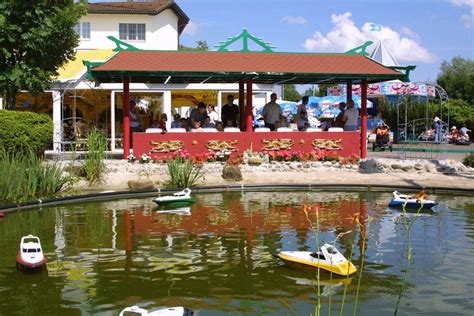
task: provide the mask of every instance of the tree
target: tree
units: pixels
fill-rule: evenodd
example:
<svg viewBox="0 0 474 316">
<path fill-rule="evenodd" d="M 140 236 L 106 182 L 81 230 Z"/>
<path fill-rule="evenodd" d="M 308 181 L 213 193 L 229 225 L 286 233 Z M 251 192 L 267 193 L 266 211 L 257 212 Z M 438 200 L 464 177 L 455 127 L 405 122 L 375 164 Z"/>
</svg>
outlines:
<svg viewBox="0 0 474 316">
<path fill-rule="evenodd" d="M 308 89 L 307 88 L 303 94 L 305 96 L 315 96 L 317 93 L 317 89 L 309 88 Z"/>
<path fill-rule="evenodd" d="M 288 101 L 292 101 L 297 102 L 301 100 L 301 96 L 299 92 L 296 89 L 295 85 L 288 84 L 283 86 L 283 98 Z"/>
<path fill-rule="evenodd" d="M 197 44 L 197 46 L 195 50 L 202 51 L 208 51 L 209 49 L 209 45 L 208 47 L 207 41 L 204 41 L 200 40 L 196 42 Z"/>
<path fill-rule="evenodd" d="M 14 106 L 17 93 L 21 90 L 26 90 L 34 93 L 50 88 L 52 84 L 52 77 L 57 74 L 57 70 L 69 60 L 74 58 L 76 48 L 78 44 L 78 36 L 74 30 L 74 26 L 78 23 L 79 18 L 86 12 L 86 2 L 76 3 L 72 0 L 30 0 L 26 1 L 4 0 L 0 4 L 0 95 L 5 96 L 7 107 Z"/>
<path fill-rule="evenodd" d="M 474 61 L 470 59 L 466 59 L 461 57 L 454 57 L 451 62 L 443 61 L 441 68 L 441 72 L 438 76 L 436 83 L 444 88 L 450 98 L 458 99 L 462 99 L 470 104 L 471 106 L 474 105 Z"/>
</svg>

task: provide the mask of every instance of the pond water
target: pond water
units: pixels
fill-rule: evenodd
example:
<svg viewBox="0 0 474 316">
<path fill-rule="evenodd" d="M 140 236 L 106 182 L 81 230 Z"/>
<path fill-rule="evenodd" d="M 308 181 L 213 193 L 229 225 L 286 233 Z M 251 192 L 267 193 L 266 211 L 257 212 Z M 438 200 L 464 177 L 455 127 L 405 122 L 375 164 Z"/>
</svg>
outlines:
<svg viewBox="0 0 474 316">
<path fill-rule="evenodd" d="M 98 203 L 88 203 L 12 213 L 0 220 L 0 315 L 117 315 L 125 306 L 138 305 L 149 310 L 174 306 L 187 306 L 200 315 L 242 314 L 303 315 L 314 314 L 317 300 L 317 281 L 316 274 L 290 269 L 273 256 L 280 250 L 315 250 L 317 242 L 335 242 L 337 248 L 348 258 L 353 250 L 352 261 L 359 270 L 363 261 L 364 267 L 359 287 L 359 272 L 347 279 L 322 273 L 320 277 L 322 314 L 352 314 L 354 308 L 362 315 L 393 315 L 399 293 L 403 287 L 399 315 L 423 314 L 430 315 L 472 315 L 474 308 L 474 206 L 472 197 L 437 195 L 429 196 L 440 202 L 437 213 L 407 214 L 413 225 L 411 236 L 412 254 L 407 279 L 404 283 L 407 258 L 407 233 L 400 210 L 386 208 L 390 193 L 303 192 L 232 192 L 196 195 L 197 201 L 190 209 L 181 209 L 179 215 L 158 211 L 150 198 Z M 48 260 L 47 271 L 33 274 L 16 271 L 15 260 L 20 238 L 30 233 L 40 236 Z M 365 257 L 361 256 L 364 234 L 367 238 Z M 319 221 L 319 233 L 314 233 Z M 358 224 L 357 213 L 362 217 Z"/>
</svg>

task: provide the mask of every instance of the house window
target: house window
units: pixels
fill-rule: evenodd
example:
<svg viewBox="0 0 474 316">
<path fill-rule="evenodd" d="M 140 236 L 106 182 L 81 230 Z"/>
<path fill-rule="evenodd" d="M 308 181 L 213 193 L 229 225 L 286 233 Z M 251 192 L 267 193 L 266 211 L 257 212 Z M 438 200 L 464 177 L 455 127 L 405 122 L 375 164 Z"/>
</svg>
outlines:
<svg viewBox="0 0 474 316">
<path fill-rule="evenodd" d="M 145 24 L 133 24 L 119 23 L 119 39 L 122 40 L 145 40 L 145 35 L 146 31 Z"/>
<path fill-rule="evenodd" d="M 79 38 L 84 40 L 85 39 L 90 40 L 90 22 L 81 22 L 77 24 L 76 23 L 75 30 L 76 32 L 79 36 Z"/>
</svg>

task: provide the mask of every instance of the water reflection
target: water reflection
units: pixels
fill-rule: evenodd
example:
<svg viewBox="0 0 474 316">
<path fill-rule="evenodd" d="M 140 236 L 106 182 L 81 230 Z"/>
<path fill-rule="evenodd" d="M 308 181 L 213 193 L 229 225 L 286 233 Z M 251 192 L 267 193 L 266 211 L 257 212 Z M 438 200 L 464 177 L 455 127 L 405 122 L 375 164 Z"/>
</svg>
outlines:
<svg viewBox="0 0 474 316">
<path fill-rule="evenodd" d="M 320 225 L 319 241 L 333 242 L 340 233 L 351 232 L 337 239 L 336 246 L 347 258 L 354 246 L 352 261 L 360 268 L 362 235 L 367 234 L 368 242 L 359 300 L 363 314 L 381 312 L 392 313 L 403 278 L 406 246 L 406 232 L 398 219 L 400 212 L 386 207 L 390 194 L 357 193 L 273 192 L 253 193 L 227 192 L 222 194 L 198 194 L 196 204 L 176 211 L 157 209 L 150 199 L 128 200 L 18 213 L 7 216 L 0 225 L 0 311 L 15 311 L 21 314 L 78 314 L 114 314 L 124 307 L 137 304 L 149 310 L 165 306 L 185 305 L 203 313 L 240 312 L 278 314 L 308 314 L 314 311 L 317 284 L 314 275 L 290 269 L 272 256 L 280 250 L 314 251 L 316 247 L 315 233 L 310 229 L 318 210 Z M 406 300 L 411 306 L 403 312 L 459 312 L 474 307 L 467 294 L 472 283 L 453 274 L 474 271 L 461 249 L 472 242 L 473 231 L 472 205 L 459 198 L 438 197 L 442 202 L 439 212 L 418 217 L 412 234 L 413 260 Z M 48 275 L 25 275 L 16 273 L 14 259 L 20 237 L 28 233 L 39 235 L 48 259 Z M 346 290 L 344 312 L 351 313 L 356 291 L 358 274 L 350 278 L 339 278 L 323 273 L 321 277 L 323 310 L 331 298 L 332 312 L 338 312 Z M 441 299 L 436 308 L 422 303 L 433 288 L 437 289 L 432 297 Z M 459 289 L 455 304 L 442 298 L 454 288 Z M 33 306 L 22 293 L 35 296 Z M 451 287 L 442 286 L 440 279 L 449 282 Z M 359 226 L 355 219 L 358 214 L 361 219 Z M 368 215 L 373 219 L 369 224 L 365 219 Z M 308 217 L 303 210 L 305 204 L 308 208 Z M 461 268 L 457 262 L 465 262 Z"/>
</svg>

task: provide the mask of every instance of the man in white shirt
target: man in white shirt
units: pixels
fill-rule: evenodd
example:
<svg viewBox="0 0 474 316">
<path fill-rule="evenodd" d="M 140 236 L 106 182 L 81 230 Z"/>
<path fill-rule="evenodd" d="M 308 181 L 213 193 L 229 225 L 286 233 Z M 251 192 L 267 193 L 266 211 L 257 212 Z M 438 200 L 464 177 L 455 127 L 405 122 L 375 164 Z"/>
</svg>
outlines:
<svg viewBox="0 0 474 316">
<path fill-rule="evenodd" d="M 347 104 L 347 108 L 344 113 L 343 117 L 344 127 L 344 131 L 356 131 L 357 129 L 357 125 L 358 121 L 359 113 L 358 109 L 355 108 L 355 105 L 353 100 L 349 100 Z"/>
<path fill-rule="evenodd" d="M 264 106 L 262 113 L 266 127 L 270 128 L 271 132 L 275 130 L 275 122 L 280 121 L 280 116 L 282 115 L 282 111 L 280 107 L 276 102 L 277 96 L 274 92 L 271 95 L 271 101 Z"/>
</svg>

